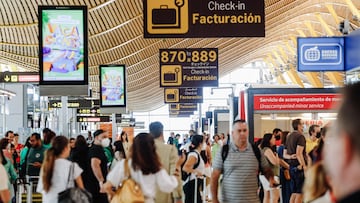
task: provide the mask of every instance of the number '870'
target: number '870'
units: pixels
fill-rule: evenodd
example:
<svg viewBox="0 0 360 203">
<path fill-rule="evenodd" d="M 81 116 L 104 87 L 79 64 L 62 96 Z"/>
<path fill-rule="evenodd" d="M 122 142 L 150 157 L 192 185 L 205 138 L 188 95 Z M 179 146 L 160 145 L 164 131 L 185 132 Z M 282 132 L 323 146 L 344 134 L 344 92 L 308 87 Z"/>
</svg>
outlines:
<svg viewBox="0 0 360 203">
<path fill-rule="evenodd" d="M 179 63 L 188 62 L 196 62 L 194 63 L 201 62 L 213 62 L 217 60 L 217 52 L 213 50 L 208 50 L 210 51 L 205 50 L 199 51 L 196 50 L 191 52 L 191 55 L 187 56 L 186 51 L 177 51 L 173 50 L 175 51 L 162 51 L 161 54 L 161 61 L 162 63 L 166 63 L 181 62 Z"/>
</svg>

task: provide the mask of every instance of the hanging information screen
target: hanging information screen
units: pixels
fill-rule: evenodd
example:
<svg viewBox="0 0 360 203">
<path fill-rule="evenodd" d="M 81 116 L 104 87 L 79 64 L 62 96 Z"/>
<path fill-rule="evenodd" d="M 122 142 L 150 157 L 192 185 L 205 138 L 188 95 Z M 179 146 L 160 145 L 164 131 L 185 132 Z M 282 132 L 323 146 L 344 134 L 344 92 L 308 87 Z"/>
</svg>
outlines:
<svg viewBox="0 0 360 203">
<path fill-rule="evenodd" d="M 58 84 L 65 85 L 86 85 L 88 82 L 88 69 L 87 58 L 88 60 L 87 43 L 88 38 L 87 31 L 87 6 L 39 6 L 39 45 L 40 85 L 54 85 Z"/>
<path fill-rule="evenodd" d="M 126 94 L 125 71 L 125 65 L 100 65 L 100 107 L 125 107 L 126 105 Z"/>
</svg>

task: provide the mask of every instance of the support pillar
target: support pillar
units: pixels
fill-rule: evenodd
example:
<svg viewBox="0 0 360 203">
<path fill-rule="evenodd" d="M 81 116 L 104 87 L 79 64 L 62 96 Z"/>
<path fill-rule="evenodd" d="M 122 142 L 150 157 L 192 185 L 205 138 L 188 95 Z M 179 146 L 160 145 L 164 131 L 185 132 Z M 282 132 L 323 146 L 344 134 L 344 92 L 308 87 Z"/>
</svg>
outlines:
<svg viewBox="0 0 360 203">
<path fill-rule="evenodd" d="M 70 136 L 68 132 L 68 114 L 67 110 L 68 98 L 67 96 L 61 96 L 61 103 L 62 105 L 60 110 L 59 121 L 58 119 L 59 125 L 59 135 L 63 135 L 68 137 Z"/>
</svg>

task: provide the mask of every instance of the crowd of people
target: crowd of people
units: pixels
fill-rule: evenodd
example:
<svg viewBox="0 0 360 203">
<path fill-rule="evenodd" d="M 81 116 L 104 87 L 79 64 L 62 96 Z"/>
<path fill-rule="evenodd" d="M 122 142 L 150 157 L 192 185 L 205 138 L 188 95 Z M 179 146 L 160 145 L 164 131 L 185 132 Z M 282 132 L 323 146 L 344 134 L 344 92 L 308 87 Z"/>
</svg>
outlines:
<svg viewBox="0 0 360 203">
<path fill-rule="evenodd" d="M 199 135 L 191 129 L 181 142 L 179 134 L 171 133 L 167 143 L 164 139 L 164 127 L 161 122 L 152 122 L 149 126 L 149 132 L 137 134 L 133 140 L 129 140 L 126 132 L 122 132 L 118 139 L 113 143 L 107 132 L 100 129 L 85 137 L 81 135 L 69 139 L 65 136 L 57 135 L 50 129 L 43 129 L 42 136 L 36 132 L 30 135 L 24 145 L 19 143 L 19 135 L 11 131 L 6 132 L 5 137 L 0 140 L 0 202 L 12 202 L 15 197 L 16 189 L 15 181 L 19 178 L 27 177 L 29 181 L 37 181 L 36 191 L 42 194 L 43 203 L 57 202 L 59 193 L 67 189 L 69 179 L 74 180 L 74 185 L 91 193 L 94 203 L 105 203 L 110 201 L 114 194 L 114 190 L 127 178 L 125 172 L 129 167 L 130 175 L 142 190 L 146 203 L 199 203 L 205 200 L 217 203 L 273 203 L 277 202 L 290 203 L 310 202 L 315 203 L 351 203 L 360 201 L 360 184 L 358 180 L 360 161 L 360 126 L 355 118 L 360 112 L 360 83 L 344 87 L 342 101 L 338 109 L 337 119 L 325 126 L 311 125 L 308 130 L 309 136 L 304 137 L 304 122 L 300 119 L 294 119 L 291 124 L 292 128 L 291 132 L 275 128 L 272 133 L 267 133 L 253 145 L 249 140 L 248 126 L 246 120 L 235 120 L 233 124 L 231 134 L 216 134 L 212 138 L 206 133 Z"/>
</svg>

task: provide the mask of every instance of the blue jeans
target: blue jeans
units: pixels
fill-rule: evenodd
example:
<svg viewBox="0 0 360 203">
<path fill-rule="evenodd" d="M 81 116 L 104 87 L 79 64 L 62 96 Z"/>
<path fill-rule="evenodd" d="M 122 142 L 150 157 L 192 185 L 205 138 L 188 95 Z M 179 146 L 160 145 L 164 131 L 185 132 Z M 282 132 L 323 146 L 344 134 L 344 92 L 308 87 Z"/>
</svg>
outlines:
<svg viewBox="0 0 360 203">
<path fill-rule="evenodd" d="M 291 182 L 290 180 L 286 180 L 284 174 L 283 168 L 281 168 L 280 171 L 280 180 L 281 186 L 282 184 L 281 191 L 282 199 L 283 203 L 289 203 L 291 194 Z"/>
</svg>

